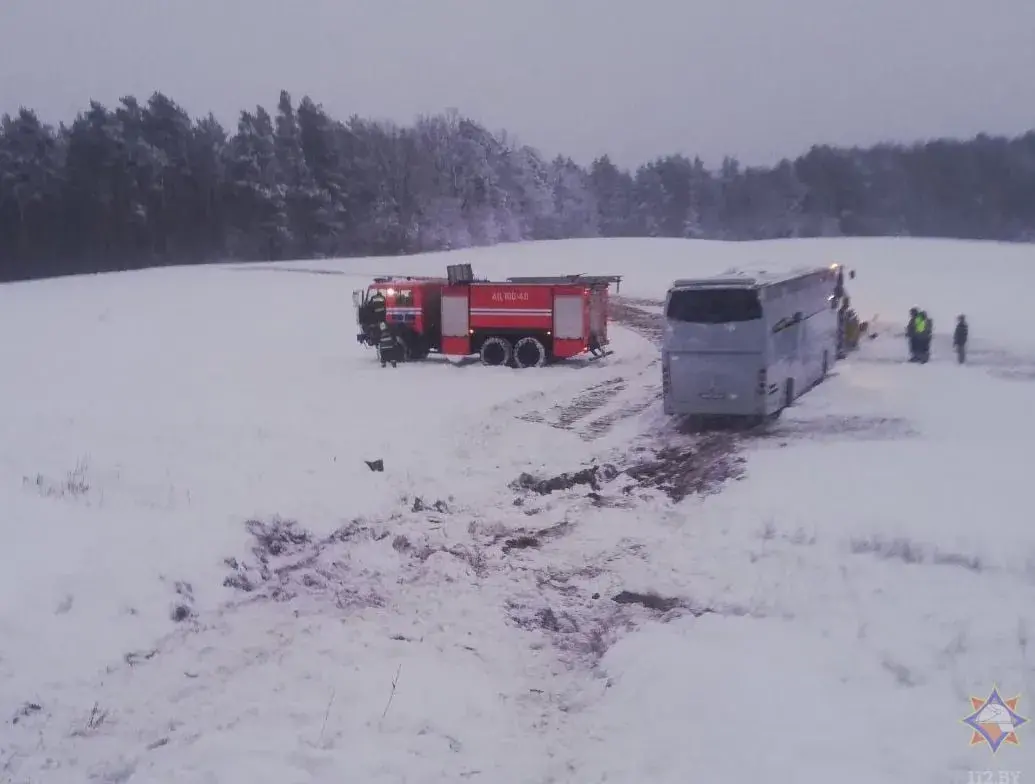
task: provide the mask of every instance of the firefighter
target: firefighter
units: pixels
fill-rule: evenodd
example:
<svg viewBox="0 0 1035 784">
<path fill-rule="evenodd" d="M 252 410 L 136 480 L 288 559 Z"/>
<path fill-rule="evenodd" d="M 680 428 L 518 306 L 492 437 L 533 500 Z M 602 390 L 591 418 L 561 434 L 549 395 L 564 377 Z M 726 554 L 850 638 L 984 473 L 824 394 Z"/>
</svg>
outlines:
<svg viewBox="0 0 1035 784">
<path fill-rule="evenodd" d="M 386 310 L 387 308 L 385 295 L 378 289 L 369 300 L 370 314 L 371 321 L 376 324 L 383 324 L 386 318 Z"/>
<path fill-rule="evenodd" d="M 378 344 L 379 355 L 382 368 L 386 367 L 389 362 L 395 369 L 400 358 L 400 348 L 396 337 L 385 322 L 380 322 L 380 332 Z"/>
<path fill-rule="evenodd" d="M 969 326 L 966 320 L 965 315 L 961 314 L 958 317 L 953 337 L 953 345 L 956 350 L 958 363 L 963 364 L 966 358 L 966 346 L 969 336 Z"/>
</svg>

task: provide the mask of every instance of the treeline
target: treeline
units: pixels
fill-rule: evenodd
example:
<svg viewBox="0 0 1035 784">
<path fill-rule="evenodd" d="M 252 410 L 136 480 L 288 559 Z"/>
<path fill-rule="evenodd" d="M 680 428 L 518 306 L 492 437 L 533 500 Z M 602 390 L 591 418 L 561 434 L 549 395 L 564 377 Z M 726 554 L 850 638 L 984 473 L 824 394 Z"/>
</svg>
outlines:
<svg viewBox="0 0 1035 784">
<path fill-rule="evenodd" d="M 296 105 L 284 91 L 274 114 L 261 107 L 243 112 L 232 135 L 211 116 L 195 121 L 168 97 L 156 92 L 144 105 L 127 96 L 113 110 L 94 102 L 69 125 L 51 128 L 29 109 L 3 118 L 0 130 L 0 280 L 233 259 L 250 260 L 408 253 L 530 239 L 643 236 L 736 239 L 824 236 L 927 236 L 1024 241 L 1035 240 L 1035 131 L 1011 140 L 981 135 L 969 141 L 940 140 L 908 146 L 887 144 L 867 149 L 816 146 L 799 158 L 770 167 L 746 167 L 729 157 L 716 172 L 683 155 L 662 156 L 630 173 L 603 156 L 585 169 L 564 156 L 551 160 L 456 113 L 422 118 L 408 128 L 356 118 L 337 121 L 307 97 Z"/>
</svg>

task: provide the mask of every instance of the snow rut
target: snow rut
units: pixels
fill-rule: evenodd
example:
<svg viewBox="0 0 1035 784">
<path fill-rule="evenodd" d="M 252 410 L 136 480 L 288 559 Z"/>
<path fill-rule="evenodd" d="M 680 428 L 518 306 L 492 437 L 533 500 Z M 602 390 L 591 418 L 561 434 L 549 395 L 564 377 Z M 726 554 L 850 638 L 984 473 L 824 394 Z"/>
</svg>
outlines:
<svg viewBox="0 0 1035 784">
<path fill-rule="evenodd" d="M 536 410 L 523 413 L 517 417 L 522 421 L 547 424 L 558 429 L 575 431 L 584 441 L 594 441 L 609 433 L 618 423 L 641 414 L 661 398 L 661 384 L 643 383 L 643 379 L 628 379 L 622 376 L 615 376 L 587 387 L 566 403 L 556 405 L 547 412 Z M 612 300 L 612 317 L 614 321 L 649 339 L 652 343 L 659 344 L 663 329 L 663 321 L 660 315 L 643 310 L 642 306 L 659 306 L 658 301 L 617 297 Z M 631 392 L 631 397 L 610 410 L 604 411 L 627 392 Z M 653 360 L 648 367 L 648 374 L 657 368 L 658 360 Z M 588 418 L 599 412 L 599 416 Z"/>
<path fill-rule="evenodd" d="M 642 300 L 616 297 L 611 300 L 610 306 L 612 320 L 640 334 L 656 344 L 660 344 L 664 326 L 664 319 L 660 314 L 647 311 L 636 305 L 661 306 L 661 302 L 650 300 Z"/>
<path fill-rule="evenodd" d="M 586 441 L 592 441 L 600 438 L 608 433 L 620 422 L 642 414 L 654 404 L 661 399 L 662 393 L 660 384 L 647 386 L 645 390 L 646 396 L 629 402 L 586 423 L 580 432 L 580 436 Z"/>
<path fill-rule="evenodd" d="M 626 380 L 621 377 L 614 377 L 588 387 L 567 403 L 555 405 L 549 412 L 531 411 L 518 416 L 523 421 L 548 424 L 553 427 L 564 430 L 573 430 L 576 424 L 589 415 L 603 407 L 626 388 Z"/>
</svg>

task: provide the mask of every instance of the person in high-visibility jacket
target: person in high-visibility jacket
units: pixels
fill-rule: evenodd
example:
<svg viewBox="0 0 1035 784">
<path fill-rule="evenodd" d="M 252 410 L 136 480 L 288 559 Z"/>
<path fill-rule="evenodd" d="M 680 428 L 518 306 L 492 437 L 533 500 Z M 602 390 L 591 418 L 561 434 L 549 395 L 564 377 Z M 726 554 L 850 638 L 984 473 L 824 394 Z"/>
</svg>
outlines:
<svg viewBox="0 0 1035 784">
<path fill-rule="evenodd" d="M 917 314 L 914 320 L 914 329 L 916 346 L 917 362 L 926 363 L 930 357 L 931 333 L 932 335 L 933 322 L 927 315 L 926 311 L 920 310 Z"/>
</svg>

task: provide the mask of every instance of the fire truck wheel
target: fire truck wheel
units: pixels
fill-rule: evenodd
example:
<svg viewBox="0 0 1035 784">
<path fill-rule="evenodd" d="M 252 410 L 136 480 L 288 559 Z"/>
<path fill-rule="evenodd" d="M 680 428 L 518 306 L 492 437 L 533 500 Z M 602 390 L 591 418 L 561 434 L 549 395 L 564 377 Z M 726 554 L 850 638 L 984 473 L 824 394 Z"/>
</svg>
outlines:
<svg viewBox="0 0 1035 784">
<path fill-rule="evenodd" d="M 515 344 L 514 353 L 515 362 L 519 368 L 541 367 L 546 363 L 547 353 L 544 345 L 535 337 L 528 336 L 521 339 Z"/>
<path fill-rule="evenodd" d="M 502 366 L 509 365 L 513 357 L 513 347 L 511 343 L 503 337 L 493 336 L 486 339 L 482 345 L 480 351 L 480 357 L 483 364 L 489 366 Z"/>
</svg>

